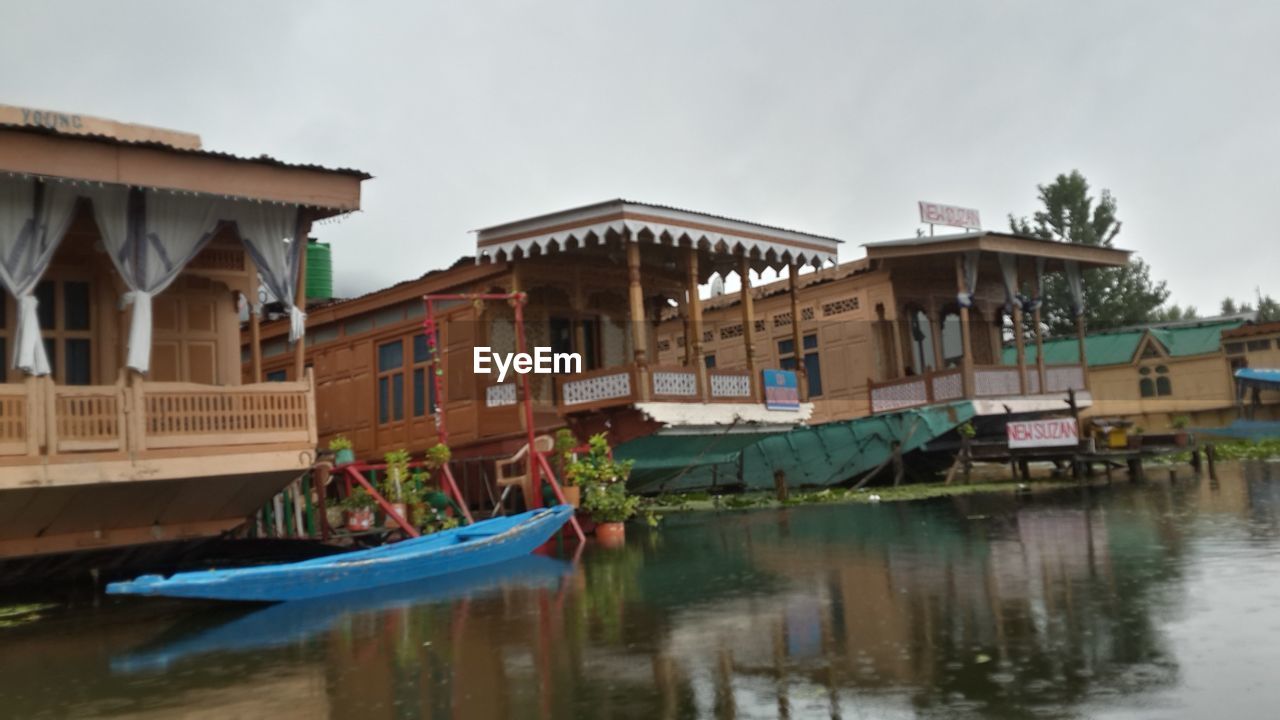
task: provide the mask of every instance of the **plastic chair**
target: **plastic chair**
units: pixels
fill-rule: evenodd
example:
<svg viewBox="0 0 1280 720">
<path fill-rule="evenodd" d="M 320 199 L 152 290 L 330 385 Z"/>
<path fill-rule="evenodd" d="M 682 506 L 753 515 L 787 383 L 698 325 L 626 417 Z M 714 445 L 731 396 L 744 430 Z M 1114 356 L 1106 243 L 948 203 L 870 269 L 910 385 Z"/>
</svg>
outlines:
<svg viewBox="0 0 1280 720">
<path fill-rule="evenodd" d="M 531 466 L 536 460 L 528 457 L 529 446 L 526 442 L 511 458 L 496 461 L 495 466 L 498 486 L 504 488 L 497 504 L 499 508 L 503 507 L 511 487 L 520 486 L 526 508 L 532 507 L 531 502 L 533 498 Z M 554 439 L 550 436 L 542 435 L 534 438 L 534 447 L 540 453 L 550 452 L 554 447 Z"/>
</svg>

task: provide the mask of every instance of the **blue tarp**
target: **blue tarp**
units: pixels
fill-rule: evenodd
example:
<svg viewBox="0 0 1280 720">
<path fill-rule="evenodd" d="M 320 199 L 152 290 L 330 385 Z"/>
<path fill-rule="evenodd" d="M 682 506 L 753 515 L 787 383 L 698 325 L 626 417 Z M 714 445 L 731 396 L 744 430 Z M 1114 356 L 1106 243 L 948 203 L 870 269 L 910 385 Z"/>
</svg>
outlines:
<svg viewBox="0 0 1280 720">
<path fill-rule="evenodd" d="M 1280 388 L 1280 369 L 1266 368 L 1241 368 L 1235 371 L 1234 375 L 1236 379 L 1248 383 L 1255 384 L 1271 388 Z"/>
</svg>

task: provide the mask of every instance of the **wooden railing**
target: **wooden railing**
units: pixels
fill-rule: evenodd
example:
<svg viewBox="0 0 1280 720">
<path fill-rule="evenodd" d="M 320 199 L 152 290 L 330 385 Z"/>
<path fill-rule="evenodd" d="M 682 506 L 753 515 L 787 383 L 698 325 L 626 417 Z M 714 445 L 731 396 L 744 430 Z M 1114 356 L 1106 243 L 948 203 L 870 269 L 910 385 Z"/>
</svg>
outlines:
<svg viewBox="0 0 1280 720">
<path fill-rule="evenodd" d="M 0 456 L 138 451 L 150 449 L 189 448 L 286 443 L 315 443 L 316 433 L 313 386 L 310 374 L 301 382 L 277 382 L 225 387 L 183 383 L 121 382 L 106 386 L 56 386 L 48 377 L 30 378 L 20 384 L 0 384 Z"/>
<path fill-rule="evenodd" d="M 648 366 L 642 370 L 632 365 L 593 370 L 556 379 L 556 403 L 561 412 L 578 412 L 607 407 L 629 405 L 647 399 L 656 402 L 724 402 L 747 403 L 756 401 L 750 374 L 743 370 L 706 370 L 705 388 L 697 370 L 683 366 Z M 486 389 L 486 407 L 511 399 L 495 386 Z"/>
<path fill-rule="evenodd" d="M 870 382 L 868 390 L 872 412 L 885 412 L 966 398 L 961 368 L 952 368 L 883 382 Z M 979 366 L 974 368 L 968 398 L 1010 397 L 1023 395 L 1017 366 Z M 1045 393 L 1064 393 L 1068 390 L 1083 390 L 1086 386 L 1083 367 L 1079 365 L 1050 365 L 1045 368 Z M 1040 395 L 1038 372 L 1036 366 L 1027 366 L 1026 371 L 1026 395 Z"/>
<path fill-rule="evenodd" d="M 635 366 L 622 366 L 593 370 L 564 377 L 556 377 L 556 404 L 563 412 L 578 412 L 604 407 L 630 404 L 638 400 L 639 374 Z"/>
</svg>

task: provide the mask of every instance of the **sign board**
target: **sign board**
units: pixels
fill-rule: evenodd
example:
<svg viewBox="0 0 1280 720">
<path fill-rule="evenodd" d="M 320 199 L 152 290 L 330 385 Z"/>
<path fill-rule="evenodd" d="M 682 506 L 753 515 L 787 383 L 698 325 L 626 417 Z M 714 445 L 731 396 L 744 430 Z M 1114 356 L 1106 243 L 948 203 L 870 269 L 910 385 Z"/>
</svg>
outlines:
<svg viewBox="0 0 1280 720">
<path fill-rule="evenodd" d="M 1011 450 L 1033 448 L 1075 446 L 1079 444 L 1079 431 L 1075 418 L 1048 418 L 1039 420 L 1011 421 L 1007 423 L 1007 436 L 1008 446 Z"/>
<path fill-rule="evenodd" d="M 12 106 L 0 104 L 0 124 L 41 128 L 62 134 L 83 135 L 101 135 L 129 142 L 157 143 L 180 149 L 201 150 L 201 138 L 196 134 L 130 123 L 126 123 L 85 115 L 32 108 Z"/>
<path fill-rule="evenodd" d="M 922 222 L 933 225 L 944 225 L 976 230 L 981 228 L 981 224 L 978 210 L 974 209 L 919 201 L 920 218 Z"/>
<path fill-rule="evenodd" d="M 797 375 L 794 371 L 786 370 L 763 370 L 762 375 L 765 397 L 766 408 L 772 410 L 781 410 L 798 411 L 800 406 Z"/>
</svg>

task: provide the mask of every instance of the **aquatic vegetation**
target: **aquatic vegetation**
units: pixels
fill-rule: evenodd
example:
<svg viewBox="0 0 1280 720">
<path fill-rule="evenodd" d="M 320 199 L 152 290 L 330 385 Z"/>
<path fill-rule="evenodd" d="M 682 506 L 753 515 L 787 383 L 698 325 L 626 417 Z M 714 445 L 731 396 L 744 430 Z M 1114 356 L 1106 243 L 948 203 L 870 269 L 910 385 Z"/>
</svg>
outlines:
<svg viewBox="0 0 1280 720">
<path fill-rule="evenodd" d="M 42 612 L 56 606 L 52 604 L 18 604 L 16 605 L 0 606 L 0 629 L 15 627 L 37 621 L 43 617 Z"/>
</svg>

